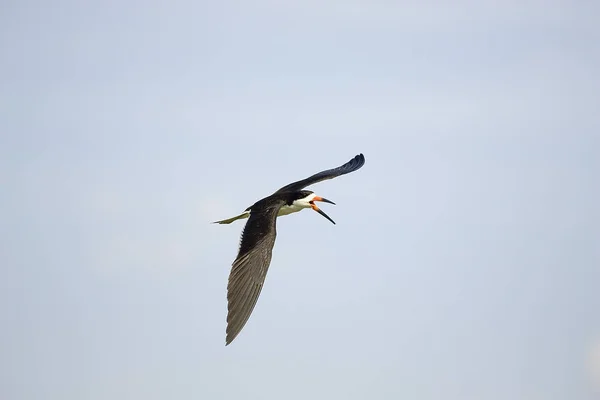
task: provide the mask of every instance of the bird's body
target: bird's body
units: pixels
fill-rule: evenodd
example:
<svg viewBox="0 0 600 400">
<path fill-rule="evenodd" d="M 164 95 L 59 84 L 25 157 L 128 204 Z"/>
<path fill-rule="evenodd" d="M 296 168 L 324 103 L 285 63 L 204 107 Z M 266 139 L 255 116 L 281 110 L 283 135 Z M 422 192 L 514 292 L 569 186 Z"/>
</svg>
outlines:
<svg viewBox="0 0 600 400">
<path fill-rule="evenodd" d="M 292 183 L 283 187 L 271 195 L 256 202 L 239 215 L 231 218 L 215 222 L 221 224 L 228 224 L 240 219 L 248 219 L 242 234 L 238 254 L 232 265 L 228 285 L 228 307 L 226 344 L 230 344 L 244 326 L 253 310 L 263 285 L 270 262 L 276 235 L 276 218 L 298 212 L 306 208 L 311 208 L 335 224 L 333 220 L 315 205 L 315 201 L 319 201 L 336 204 L 302 188 L 315 183 L 355 171 L 364 165 L 365 160 L 363 155 L 359 154 L 347 163 L 337 168 L 323 171 L 303 180 Z"/>
<path fill-rule="evenodd" d="M 287 215 L 298 212 L 306 208 L 310 208 L 298 204 L 294 204 L 288 205 L 287 204 L 283 206 L 279 209 L 278 216 L 279 217 Z"/>
<path fill-rule="evenodd" d="M 298 212 L 306 208 L 311 208 L 303 204 L 293 203 L 287 205 L 287 201 L 278 211 L 277 217 L 283 216 Z M 248 219 L 250 215 L 250 211 L 254 206 L 255 210 L 263 205 L 257 203 L 254 205 L 249 207 L 241 214 L 235 217 L 228 219 L 220 221 L 216 221 L 215 223 L 224 224 L 228 224 L 236 220 L 241 219 Z M 269 199 L 271 196 L 261 200 Z"/>
</svg>

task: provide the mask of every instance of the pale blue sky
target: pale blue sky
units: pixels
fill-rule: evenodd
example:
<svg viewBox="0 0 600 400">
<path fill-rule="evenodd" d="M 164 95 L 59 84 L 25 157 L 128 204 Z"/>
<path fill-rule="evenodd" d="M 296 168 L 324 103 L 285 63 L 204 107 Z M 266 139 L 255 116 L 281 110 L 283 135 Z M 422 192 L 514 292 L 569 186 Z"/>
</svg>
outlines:
<svg viewBox="0 0 600 400">
<path fill-rule="evenodd" d="M 0 7 L 0 266 L 0 399 L 330 399 L 401 398 L 421 400 L 534 400 L 593 399 L 600 391 L 600 192 L 598 178 L 600 167 L 600 6 L 584 1 L 479 2 L 455 1 L 452 6 L 431 2 L 351 1 L 127 1 L 79 2 L 6 1 Z M 226 283 L 244 222 L 222 227 L 208 222 L 232 216 L 286 183 L 343 163 L 362 151 L 367 164 L 358 172 L 311 188 L 338 205 L 323 207 L 337 226 L 308 211 L 281 219 L 271 268 L 255 312 L 235 343 L 225 348 Z"/>
</svg>

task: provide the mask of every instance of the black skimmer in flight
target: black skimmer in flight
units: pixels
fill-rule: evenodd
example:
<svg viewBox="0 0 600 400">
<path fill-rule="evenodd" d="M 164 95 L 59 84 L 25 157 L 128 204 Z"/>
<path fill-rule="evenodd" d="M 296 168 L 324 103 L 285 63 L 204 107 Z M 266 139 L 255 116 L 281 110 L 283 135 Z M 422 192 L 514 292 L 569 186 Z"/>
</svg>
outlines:
<svg viewBox="0 0 600 400">
<path fill-rule="evenodd" d="M 230 344 L 240 332 L 249 318 L 254 308 L 262 288 L 270 263 L 276 236 L 276 217 L 301 211 L 306 208 L 311 208 L 334 224 L 336 223 L 314 203 L 318 201 L 335 204 L 331 201 L 321 197 L 310 191 L 302 189 L 310 185 L 356 171 L 364 165 L 365 159 L 363 155 L 359 154 L 342 166 L 320 172 L 302 180 L 286 185 L 271 195 L 260 200 L 248 208 L 240 215 L 214 223 L 229 224 L 236 220 L 248 218 L 241 239 L 238 254 L 232 265 L 228 283 L 228 308 L 226 338 L 226 345 Z"/>
</svg>

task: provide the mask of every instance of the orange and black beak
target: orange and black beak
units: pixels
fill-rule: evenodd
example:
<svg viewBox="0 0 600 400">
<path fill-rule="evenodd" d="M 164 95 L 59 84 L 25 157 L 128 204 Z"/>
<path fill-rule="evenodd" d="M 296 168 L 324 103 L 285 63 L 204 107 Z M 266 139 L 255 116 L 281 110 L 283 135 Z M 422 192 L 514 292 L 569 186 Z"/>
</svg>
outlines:
<svg viewBox="0 0 600 400">
<path fill-rule="evenodd" d="M 319 201 L 329 203 L 335 205 L 335 203 L 327 199 L 317 196 L 315 196 L 313 200 L 310 202 L 312 209 L 320 214 L 334 224 L 336 223 L 328 216 L 328 215 L 315 205 L 314 201 Z"/>
</svg>

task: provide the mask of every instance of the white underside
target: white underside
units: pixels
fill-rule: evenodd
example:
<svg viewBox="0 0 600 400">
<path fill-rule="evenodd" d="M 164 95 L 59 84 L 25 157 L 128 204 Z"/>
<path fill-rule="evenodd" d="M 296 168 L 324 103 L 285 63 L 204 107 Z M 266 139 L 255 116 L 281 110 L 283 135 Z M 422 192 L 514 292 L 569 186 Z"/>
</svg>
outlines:
<svg viewBox="0 0 600 400">
<path fill-rule="evenodd" d="M 291 206 L 285 205 L 281 208 L 278 214 L 278 216 L 283 216 L 291 214 L 297 212 L 301 211 L 303 209 L 308 208 L 308 207 L 296 205 L 297 204 L 292 204 Z"/>
</svg>

